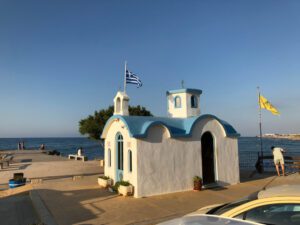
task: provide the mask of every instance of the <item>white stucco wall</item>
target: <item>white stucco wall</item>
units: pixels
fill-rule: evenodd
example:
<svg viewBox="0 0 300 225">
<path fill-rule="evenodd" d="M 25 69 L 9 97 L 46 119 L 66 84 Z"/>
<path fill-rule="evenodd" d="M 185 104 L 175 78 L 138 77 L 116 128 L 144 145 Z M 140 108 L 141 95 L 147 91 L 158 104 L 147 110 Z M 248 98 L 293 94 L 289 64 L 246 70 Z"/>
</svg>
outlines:
<svg viewBox="0 0 300 225">
<path fill-rule="evenodd" d="M 217 120 L 213 119 L 207 119 L 197 123 L 193 129 L 193 135 L 189 138 L 170 138 L 168 131 L 164 126 L 154 126 L 149 129 L 147 138 L 137 140 L 137 171 L 138 169 L 137 180 L 138 189 L 134 196 L 139 197 L 189 190 L 193 189 L 193 178 L 195 175 L 202 176 L 201 145 L 201 138 L 202 134 L 209 130 L 212 134 L 214 139 L 215 165 L 215 177 L 218 182 L 223 185 L 228 184 L 234 184 L 239 182 L 238 149 L 236 138 L 226 138 L 223 128 Z"/>
<path fill-rule="evenodd" d="M 191 105 L 191 96 L 194 94 L 182 92 L 184 93 L 169 94 L 167 97 L 168 105 L 168 115 L 171 117 L 179 118 L 183 118 L 200 115 L 200 95 L 195 95 L 197 99 L 197 106 L 196 108 L 192 108 Z M 181 98 L 181 106 L 180 108 L 176 108 L 174 103 L 174 99 L 177 95 L 178 96 Z"/>
<path fill-rule="evenodd" d="M 213 119 L 207 119 L 200 121 L 202 122 L 196 124 L 193 130 L 193 139 L 201 140 L 201 135 L 208 131 L 212 134 L 214 141 L 214 147 L 215 155 L 214 153 L 215 165 L 215 176 L 217 181 L 221 184 L 235 184 L 240 182 L 239 169 L 238 143 L 237 138 L 226 137 L 226 134 L 221 124 L 217 120 Z"/>
<path fill-rule="evenodd" d="M 137 143 L 136 139 L 130 137 L 128 130 L 125 124 L 121 120 L 115 119 L 111 124 L 107 133 L 105 141 L 105 149 L 104 153 L 105 165 L 105 176 L 111 177 L 115 183 L 116 179 L 117 160 L 116 156 L 117 154 L 116 141 L 116 137 L 117 133 L 121 133 L 123 137 L 123 154 L 124 159 L 123 164 L 123 180 L 128 181 L 136 188 L 138 188 L 137 183 L 137 164 L 136 143 Z M 129 171 L 129 159 L 128 150 L 132 150 L 132 172 Z M 109 166 L 108 157 L 108 149 L 111 149 L 111 166 Z"/>
<path fill-rule="evenodd" d="M 114 99 L 114 115 L 129 115 L 128 106 L 129 98 L 127 94 L 119 91 L 116 95 Z"/>
<path fill-rule="evenodd" d="M 169 138 L 168 130 L 161 126 L 154 126 L 149 129 L 147 139 L 138 139 L 137 144 L 138 151 L 137 153 L 138 161 L 137 165 L 138 171 L 138 183 L 139 187 L 137 196 L 140 197 L 173 192 L 187 190 L 191 190 L 193 183 L 193 176 L 201 174 L 201 169 L 199 166 L 201 159 L 199 156 L 200 146 L 200 142 L 188 142 L 184 139 L 175 139 Z"/>
<path fill-rule="evenodd" d="M 187 117 L 195 116 L 199 116 L 201 112 L 200 111 L 200 95 L 197 95 L 188 93 L 186 95 L 187 101 L 186 99 L 187 105 Z M 192 95 L 194 95 L 197 99 L 197 106 L 196 108 L 192 108 L 191 105 L 191 99 Z"/>
<path fill-rule="evenodd" d="M 184 118 L 187 117 L 187 112 L 186 103 L 187 105 L 186 98 L 186 93 L 177 93 L 175 94 L 171 94 L 167 96 L 168 106 L 168 113 L 170 117 Z M 177 108 L 175 106 L 175 97 L 178 96 L 181 98 L 181 107 Z"/>
</svg>

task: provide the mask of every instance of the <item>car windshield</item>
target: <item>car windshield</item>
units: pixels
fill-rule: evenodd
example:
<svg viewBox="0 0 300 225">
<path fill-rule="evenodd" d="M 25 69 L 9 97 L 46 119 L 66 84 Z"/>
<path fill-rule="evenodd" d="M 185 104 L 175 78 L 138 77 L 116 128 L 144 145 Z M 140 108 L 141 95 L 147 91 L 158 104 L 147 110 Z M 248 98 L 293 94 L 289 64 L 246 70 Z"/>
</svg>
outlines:
<svg viewBox="0 0 300 225">
<path fill-rule="evenodd" d="M 234 208 L 251 201 L 258 199 L 258 191 L 254 193 L 245 198 L 243 198 L 237 201 L 227 204 L 224 205 L 220 207 L 216 208 L 214 209 L 216 210 L 210 210 L 212 211 L 208 212 L 209 214 L 220 215 Z"/>
</svg>

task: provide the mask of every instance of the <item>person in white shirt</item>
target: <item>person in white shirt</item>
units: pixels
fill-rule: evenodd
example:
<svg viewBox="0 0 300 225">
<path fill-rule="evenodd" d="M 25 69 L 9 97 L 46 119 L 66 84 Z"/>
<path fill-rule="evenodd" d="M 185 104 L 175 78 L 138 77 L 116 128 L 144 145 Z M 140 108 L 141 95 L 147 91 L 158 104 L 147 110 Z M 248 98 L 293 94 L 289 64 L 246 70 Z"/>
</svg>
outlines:
<svg viewBox="0 0 300 225">
<path fill-rule="evenodd" d="M 271 147 L 274 159 L 274 162 L 278 176 L 280 176 L 279 168 L 279 164 L 280 164 L 282 171 L 282 176 L 286 176 L 285 175 L 284 158 L 282 153 L 285 152 L 283 148 L 278 147 L 273 146 Z"/>
<path fill-rule="evenodd" d="M 82 156 L 83 152 L 82 147 L 80 147 L 77 151 L 77 155 L 80 156 Z"/>
</svg>

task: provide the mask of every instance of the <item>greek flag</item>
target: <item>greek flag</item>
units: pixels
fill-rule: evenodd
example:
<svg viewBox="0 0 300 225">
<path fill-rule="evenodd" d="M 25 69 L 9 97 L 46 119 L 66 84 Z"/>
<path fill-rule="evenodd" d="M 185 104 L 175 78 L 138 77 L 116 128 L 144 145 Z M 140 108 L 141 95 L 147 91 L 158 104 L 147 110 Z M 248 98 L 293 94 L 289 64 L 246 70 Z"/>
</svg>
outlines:
<svg viewBox="0 0 300 225">
<path fill-rule="evenodd" d="M 137 76 L 133 73 L 128 70 L 126 70 L 126 83 L 131 84 L 135 84 L 138 86 L 136 87 L 141 87 L 142 85 L 142 83 L 138 76 Z"/>
</svg>

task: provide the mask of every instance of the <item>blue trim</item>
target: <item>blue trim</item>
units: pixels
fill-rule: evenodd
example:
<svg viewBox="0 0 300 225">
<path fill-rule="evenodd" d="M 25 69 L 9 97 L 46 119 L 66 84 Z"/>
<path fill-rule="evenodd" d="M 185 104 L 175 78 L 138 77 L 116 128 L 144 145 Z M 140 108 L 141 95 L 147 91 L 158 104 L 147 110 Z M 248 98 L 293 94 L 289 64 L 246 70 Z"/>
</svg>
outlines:
<svg viewBox="0 0 300 225">
<path fill-rule="evenodd" d="M 115 136 L 115 154 L 116 158 L 115 162 L 116 162 L 115 166 L 116 172 L 116 181 L 120 181 L 121 180 L 120 178 L 120 174 L 123 178 L 124 164 L 124 140 L 123 136 L 121 132 L 117 132 Z M 123 169 L 119 169 L 119 150 L 118 145 L 119 147 L 119 142 L 123 143 L 122 144 L 122 150 L 123 154 L 122 159 L 122 163 L 121 161 Z M 120 141 L 118 138 L 120 135 L 122 138 Z"/>
<path fill-rule="evenodd" d="M 174 97 L 174 108 L 181 108 L 182 106 L 182 104 L 181 97 L 177 95 L 177 96 Z M 181 100 L 180 101 L 179 103 L 180 103 L 178 107 L 176 100 L 177 99 Z"/>
<path fill-rule="evenodd" d="M 222 126 L 225 132 L 227 137 L 239 137 L 240 135 L 240 134 L 236 132 L 236 131 L 230 124 L 225 121 L 220 119 L 214 115 L 206 114 L 198 117 L 193 117 L 186 120 L 191 120 L 186 122 L 186 129 L 188 132 L 190 136 L 193 129 L 193 128 L 198 121 L 206 119 L 214 119 L 218 121 Z"/>
<path fill-rule="evenodd" d="M 152 117 L 148 116 L 127 116 L 115 115 L 110 118 L 106 124 L 103 130 L 108 129 L 112 121 L 113 120 L 117 119 L 121 120 L 125 124 L 128 129 L 130 137 L 139 138 L 143 138 L 147 137 L 148 130 L 155 125 L 160 125 L 165 126 L 168 130 L 171 137 L 191 137 L 193 128 L 197 122 L 202 120 L 209 119 L 214 119 L 218 121 L 222 126 L 225 132 L 227 137 L 238 137 L 240 136 L 232 126 L 228 122 L 224 121 L 213 115 L 207 114 L 200 116 L 181 119 L 183 118 Z"/>
<path fill-rule="evenodd" d="M 193 94 L 200 95 L 202 94 L 202 90 L 198 89 L 193 89 L 187 88 L 189 89 L 183 89 L 171 90 L 166 92 L 166 95 L 172 94 L 183 93 L 189 93 Z"/>
</svg>

